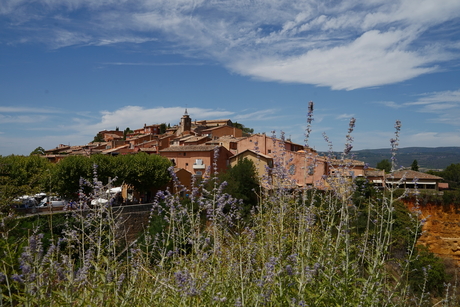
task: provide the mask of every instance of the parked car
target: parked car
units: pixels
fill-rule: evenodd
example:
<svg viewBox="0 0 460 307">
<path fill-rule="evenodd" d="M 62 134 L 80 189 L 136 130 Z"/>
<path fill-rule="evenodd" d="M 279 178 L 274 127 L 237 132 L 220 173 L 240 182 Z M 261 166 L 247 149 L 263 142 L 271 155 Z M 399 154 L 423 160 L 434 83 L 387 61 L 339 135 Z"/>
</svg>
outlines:
<svg viewBox="0 0 460 307">
<path fill-rule="evenodd" d="M 20 209 L 30 208 L 34 207 L 38 205 L 38 203 L 34 197 L 32 196 L 24 195 L 22 196 L 17 198 L 13 200 L 13 202 L 16 208 L 22 208 Z"/>
<path fill-rule="evenodd" d="M 105 204 L 109 201 L 107 199 L 101 198 L 96 198 L 98 199 L 94 199 L 91 201 L 91 205 L 100 205 Z"/>
<path fill-rule="evenodd" d="M 52 207 L 56 208 L 58 207 L 62 207 L 66 206 L 68 202 L 65 200 L 55 196 L 51 196 L 49 197 L 45 197 L 42 201 L 42 202 L 37 206 L 41 208 L 48 207 Z"/>
</svg>

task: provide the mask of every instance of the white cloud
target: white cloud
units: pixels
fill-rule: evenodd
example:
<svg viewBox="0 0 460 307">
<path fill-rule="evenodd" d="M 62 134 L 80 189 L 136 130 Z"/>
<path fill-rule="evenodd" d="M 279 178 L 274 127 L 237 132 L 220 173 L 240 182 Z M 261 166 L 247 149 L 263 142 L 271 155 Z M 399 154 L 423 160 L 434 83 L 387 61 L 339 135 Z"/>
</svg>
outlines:
<svg viewBox="0 0 460 307">
<path fill-rule="evenodd" d="M 460 17 L 460 2 L 456 0 L 443 0 L 442 5 L 436 0 L 401 0 L 397 1 L 369 0 L 336 2 L 289 0 L 274 1 L 262 0 L 248 2 L 239 0 L 209 1 L 172 0 L 168 1 L 141 0 L 128 3 L 124 0 L 93 1 L 89 0 L 41 0 L 30 6 L 24 1 L 7 1 L 0 5 L 0 12 L 7 21 L 22 20 L 12 30 L 19 35 L 15 42 L 41 40 L 56 48 L 75 45 L 90 45 L 103 46 L 122 43 L 139 45 L 151 41 L 166 43 L 160 47 L 171 52 L 210 58 L 240 74 L 271 81 L 304 83 L 349 90 L 395 83 L 436 71 L 439 65 L 453 58 L 458 57 L 458 53 L 450 53 L 449 49 L 457 44 L 458 38 L 432 35 L 421 38 L 428 30 Z M 55 27 L 43 27 L 47 19 L 57 22 Z M 78 9 L 79 14 L 70 14 Z"/>
<path fill-rule="evenodd" d="M 460 144 L 460 131 L 456 131 L 454 132 L 424 132 L 418 133 L 411 135 L 402 138 L 400 144 L 404 144 L 404 147 L 424 146 L 429 147 L 440 147 L 453 146 L 453 144 Z"/>
<path fill-rule="evenodd" d="M 139 106 L 127 106 L 113 111 L 102 111 L 98 117 L 89 117 L 83 114 L 70 120 L 59 117 L 53 118 L 53 125 L 47 128 L 41 127 L 40 130 L 47 130 L 47 136 L 41 137 L 25 137 L 32 132 L 27 132 L 23 125 L 18 128 L 13 128 L 11 132 L 5 133 L 0 139 L 2 146 L 0 150 L 0 155 L 19 154 L 28 154 L 36 147 L 41 146 L 47 149 L 53 148 L 61 144 L 81 145 L 86 144 L 100 131 L 105 130 L 114 130 L 117 126 L 121 131 L 128 127 L 132 129 L 139 129 L 145 125 L 165 123 L 173 125 L 178 124 L 185 111 L 185 107 L 166 107 L 146 108 Z M 260 121 L 265 120 L 270 122 L 269 114 L 276 114 L 276 110 L 260 110 L 256 112 L 238 114 L 232 111 L 215 109 L 193 108 L 187 108 L 187 112 L 193 120 L 214 119 L 250 120 L 255 120 Z M 43 115 L 28 115 L 15 116 L 15 120 L 11 119 L 8 123 L 28 123 L 33 124 L 33 119 L 37 120 L 37 116 L 42 121 L 47 118 Z M 35 109 L 17 107 L 13 109 L 9 108 L 8 110 L 23 111 L 39 111 Z M 7 117 L 0 117 L 0 122 L 4 123 Z M 249 128 L 253 126 L 245 122 Z"/>
<path fill-rule="evenodd" d="M 141 62 L 137 63 L 131 62 L 108 62 L 104 63 L 100 63 L 104 65 L 126 66 L 197 66 L 204 65 L 203 63 L 199 62 L 193 62 L 195 63 L 189 62 L 176 62 L 156 63 L 149 63 Z"/>
<path fill-rule="evenodd" d="M 405 105 L 426 105 L 436 103 L 440 103 L 451 102 L 460 103 L 460 90 L 455 90 L 457 91 L 446 91 L 440 92 L 426 93 L 421 95 L 422 97 L 417 100 L 417 101 L 405 103 Z"/>
<path fill-rule="evenodd" d="M 136 129 L 141 127 L 145 124 L 150 125 L 150 124 L 169 123 L 172 125 L 179 123 L 181 118 L 185 111 L 185 107 L 170 107 L 166 108 L 162 107 L 150 109 L 138 106 L 127 106 L 114 111 L 102 111 L 100 119 L 95 123 L 90 123 L 88 119 L 74 118 L 75 124 L 70 127 L 75 130 L 79 130 L 86 135 L 94 135 L 98 132 L 104 130 L 112 130 L 118 127 L 121 129 L 128 127 L 132 129 Z M 228 117 L 234 112 L 219 110 L 192 108 L 187 108 L 188 113 L 193 120 Z"/>
<path fill-rule="evenodd" d="M 22 115 L 16 116 L 4 115 L 0 114 L 0 123 L 3 124 L 11 124 L 15 123 L 18 124 L 32 124 L 45 121 L 49 118 L 48 116 L 38 115 L 30 116 L 32 115 Z"/>
<path fill-rule="evenodd" d="M 404 106 L 419 107 L 416 111 L 420 112 L 436 114 L 438 116 L 428 120 L 429 122 L 446 124 L 455 126 L 459 126 L 460 124 L 458 120 L 460 116 L 460 90 L 456 90 L 454 91 L 448 91 L 428 93 L 423 94 L 418 100 L 412 102 L 408 102 L 404 104 Z"/>
<path fill-rule="evenodd" d="M 0 106 L 0 112 L 5 113 L 61 113 L 62 111 L 54 109 L 41 108 L 21 107 L 20 107 Z"/>
<path fill-rule="evenodd" d="M 247 119 L 254 120 L 262 120 L 266 121 L 271 120 L 278 117 L 279 116 L 274 116 L 272 115 L 276 114 L 277 110 L 273 109 L 269 109 L 265 110 L 257 110 L 259 111 L 249 113 L 241 114 L 234 116 L 235 120 L 249 120 Z"/>
<path fill-rule="evenodd" d="M 349 44 L 327 49 L 313 49 L 300 56 L 296 56 L 285 58 L 264 58 L 260 60 L 243 60 L 235 64 L 236 70 L 242 74 L 248 75 L 271 81 L 295 82 L 327 86 L 337 90 L 342 89 L 350 90 L 358 88 L 375 86 L 402 81 L 418 76 L 418 75 L 435 71 L 437 67 L 423 67 L 427 64 L 435 60 L 433 55 L 422 56 L 405 50 L 398 45 L 406 35 L 402 31 L 382 33 L 378 31 L 369 31 Z"/>
<path fill-rule="evenodd" d="M 395 103 L 397 102 L 391 101 L 376 101 L 378 102 L 373 102 L 375 103 L 383 105 L 391 108 L 398 109 L 402 107 L 404 107 L 400 104 Z"/>
<path fill-rule="evenodd" d="M 341 114 L 337 116 L 336 119 L 341 120 L 346 119 L 344 120 L 349 120 L 356 115 L 353 114 Z"/>
</svg>

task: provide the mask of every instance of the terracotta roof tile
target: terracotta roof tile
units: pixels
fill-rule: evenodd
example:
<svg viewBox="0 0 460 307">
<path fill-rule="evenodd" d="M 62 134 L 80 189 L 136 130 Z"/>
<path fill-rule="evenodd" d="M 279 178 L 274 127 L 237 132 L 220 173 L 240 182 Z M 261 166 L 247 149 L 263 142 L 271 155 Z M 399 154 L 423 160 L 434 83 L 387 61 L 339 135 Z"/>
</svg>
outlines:
<svg viewBox="0 0 460 307">
<path fill-rule="evenodd" d="M 388 178 L 392 177 L 395 179 L 400 179 L 404 177 L 404 175 L 406 179 L 411 179 L 416 178 L 421 179 L 442 180 L 443 178 L 441 177 L 425 173 L 411 170 L 403 170 L 399 171 L 396 171 L 392 174 L 387 174 L 386 177 Z"/>
<path fill-rule="evenodd" d="M 160 150 L 160 152 L 174 152 L 193 151 L 212 151 L 217 146 L 205 145 L 189 145 L 185 146 L 171 146 L 167 148 Z"/>
</svg>

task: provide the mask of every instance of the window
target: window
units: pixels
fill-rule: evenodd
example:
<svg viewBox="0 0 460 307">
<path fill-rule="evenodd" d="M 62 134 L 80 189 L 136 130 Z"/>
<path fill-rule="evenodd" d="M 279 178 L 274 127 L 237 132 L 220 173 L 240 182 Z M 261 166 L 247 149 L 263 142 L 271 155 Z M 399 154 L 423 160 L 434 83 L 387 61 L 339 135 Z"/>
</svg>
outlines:
<svg viewBox="0 0 460 307">
<path fill-rule="evenodd" d="M 291 165 L 290 165 L 289 169 L 289 173 L 290 175 L 294 175 L 296 170 L 295 165 L 293 164 Z"/>
</svg>

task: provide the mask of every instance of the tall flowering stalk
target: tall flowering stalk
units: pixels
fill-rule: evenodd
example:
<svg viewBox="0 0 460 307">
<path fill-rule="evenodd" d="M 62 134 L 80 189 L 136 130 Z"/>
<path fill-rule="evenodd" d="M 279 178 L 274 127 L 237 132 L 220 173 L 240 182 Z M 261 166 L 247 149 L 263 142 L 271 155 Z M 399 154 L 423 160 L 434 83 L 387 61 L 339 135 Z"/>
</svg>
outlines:
<svg viewBox="0 0 460 307">
<path fill-rule="evenodd" d="M 312 131 L 311 126 L 314 119 L 313 117 L 314 105 L 313 101 L 310 101 L 308 104 L 307 122 L 307 126 L 305 130 L 305 146 L 308 147 L 308 143 L 311 132 Z"/>
<path fill-rule="evenodd" d="M 399 144 L 399 138 L 401 127 L 401 121 L 397 120 L 394 127 L 395 127 L 395 137 L 390 139 L 391 147 L 391 172 L 393 172 L 398 169 L 396 156 Z"/>
</svg>

